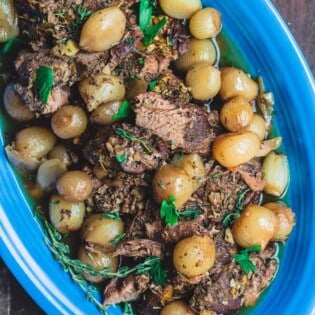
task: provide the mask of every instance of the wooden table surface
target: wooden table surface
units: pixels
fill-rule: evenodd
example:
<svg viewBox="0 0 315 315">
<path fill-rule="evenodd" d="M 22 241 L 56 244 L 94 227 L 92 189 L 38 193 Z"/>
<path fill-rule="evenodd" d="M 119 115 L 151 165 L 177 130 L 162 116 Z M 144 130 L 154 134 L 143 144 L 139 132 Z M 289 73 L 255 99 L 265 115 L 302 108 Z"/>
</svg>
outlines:
<svg viewBox="0 0 315 315">
<path fill-rule="evenodd" d="M 314 75 L 315 67 L 315 59 L 314 55 L 315 47 L 315 0 L 274 0 L 273 2 L 279 10 L 281 14 L 287 22 L 301 47 Z M 11 274 L 0 259 L 0 315 L 37 315 L 44 314 L 40 309 L 27 294 Z"/>
</svg>

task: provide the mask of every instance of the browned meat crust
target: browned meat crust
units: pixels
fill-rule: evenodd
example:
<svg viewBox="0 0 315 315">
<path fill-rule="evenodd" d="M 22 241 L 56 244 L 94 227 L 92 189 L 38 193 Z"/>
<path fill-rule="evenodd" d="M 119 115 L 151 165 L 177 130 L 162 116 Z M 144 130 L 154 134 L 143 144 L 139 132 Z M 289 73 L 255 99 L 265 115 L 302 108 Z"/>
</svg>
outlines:
<svg viewBox="0 0 315 315">
<path fill-rule="evenodd" d="M 203 155 L 209 155 L 211 145 L 216 137 L 215 130 L 211 128 L 208 119 L 208 113 L 202 108 L 196 105 L 190 104 L 180 108 L 175 104 L 163 100 L 159 94 L 152 92 L 138 96 L 138 102 L 135 110 L 136 114 L 136 124 L 141 127 L 149 129 L 152 133 L 157 135 L 166 141 L 170 141 L 175 147 L 182 148 L 188 153 L 194 152 Z M 164 102 L 167 106 L 163 109 Z"/>
<path fill-rule="evenodd" d="M 130 257 L 141 257 L 152 256 L 161 257 L 162 255 L 162 245 L 158 242 L 146 239 L 135 239 L 133 240 L 129 240 L 124 242 L 119 245 L 115 252 L 115 255 L 120 255 Z"/>
<path fill-rule="evenodd" d="M 131 275 L 124 279 L 114 278 L 106 287 L 104 294 L 105 295 L 104 306 L 108 305 L 115 304 L 123 302 L 137 300 L 141 295 L 148 287 L 150 278 L 146 275 Z"/>
</svg>

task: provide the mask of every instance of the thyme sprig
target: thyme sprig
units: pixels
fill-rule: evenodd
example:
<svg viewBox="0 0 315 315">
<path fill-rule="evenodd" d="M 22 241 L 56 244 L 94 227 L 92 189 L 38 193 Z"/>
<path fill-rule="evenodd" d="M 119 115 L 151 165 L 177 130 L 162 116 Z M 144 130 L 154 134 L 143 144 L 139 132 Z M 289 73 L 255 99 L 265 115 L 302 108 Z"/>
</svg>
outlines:
<svg viewBox="0 0 315 315">
<path fill-rule="evenodd" d="M 230 225 L 236 221 L 240 216 L 240 214 L 243 208 L 243 205 L 246 193 L 251 190 L 248 189 L 246 189 L 240 193 L 237 199 L 235 206 L 234 212 L 230 213 L 226 215 L 222 222 L 222 224 L 226 227 Z"/>
<path fill-rule="evenodd" d="M 121 128 L 117 128 L 116 130 L 116 134 L 127 139 L 128 140 L 134 142 L 138 142 L 147 152 L 151 154 L 152 153 L 152 149 L 148 147 L 146 143 L 141 139 L 136 137 L 135 136 L 130 134 L 123 129 Z"/>
</svg>

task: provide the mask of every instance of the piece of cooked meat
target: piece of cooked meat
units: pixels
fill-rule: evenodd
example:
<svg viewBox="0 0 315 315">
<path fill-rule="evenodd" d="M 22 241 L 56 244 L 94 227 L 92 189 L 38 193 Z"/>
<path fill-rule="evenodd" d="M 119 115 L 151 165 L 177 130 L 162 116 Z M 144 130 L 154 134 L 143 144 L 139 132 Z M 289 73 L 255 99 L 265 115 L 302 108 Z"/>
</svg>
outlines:
<svg viewBox="0 0 315 315">
<path fill-rule="evenodd" d="M 191 236 L 199 232 L 202 228 L 202 223 L 204 219 L 204 215 L 200 215 L 195 219 L 187 221 L 181 222 L 180 222 L 173 227 L 166 226 L 163 231 L 162 233 L 162 237 L 165 242 L 171 243 L 175 243 L 184 238 L 190 237 Z"/>
<path fill-rule="evenodd" d="M 211 128 L 208 118 L 209 115 L 214 115 L 218 117 L 217 112 L 207 113 L 205 109 L 193 104 L 189 104 L 180 108 L 175 104 L 163 99 L 159 93 L 149 92 L 139 95 L 137 98 L 138 101 L 136 105 L 136 124 L 139 126 L 147 129 L 161 138 L 165 141 L 170 141 L 173 146 L 184 149 L 188 153 L 198 153 L 201 155 L 209 155 L 210 153 L 212 143 L 217 136 L 216 129 Z"/>
<path fill-rule="evenodd" d="M 154 135 L 149 131 L 140 127 L 125 123 L 120 124 L 113 125 L 113 130 L 106 143 L 107 150 L 108 150 L 110 157 L 115 158 L 124 157 L 119 163 L 124 172 L 135 174 L 141 174 L 145 171 L 158 169 L 168 158 L 168 149 L 166 144 L 161 139 Z"/>
<path fill-rule="evenodd" d="M 145 198 L 148 192 L 148 181 L 141 177 L 120 172 L 116 178 L 106 181 L 97 189 L 93 191 L 87 201 L 89 205 L 99 212 L 108 212 L 119 211 L 120 214 L 134 214 L 145 207 Z"/>
<path fill-rule="evenodd" d="M 130 275 L 124 279 L 116 278 L 112 279 L 106 287 L 104 293 L 104 306 L 126 302 L 131 301 L 139 299 L 142 293 L 147 290 L 150 280 L 149 276 L 144 274 L 140 275 Z"/>
<path fill-rule="evenodd" d="M 176 102 L 180 105 L 184 105 L 189 103 L 192 98 L 189 88 L 185 85 L 183 81 L 176 76 L 169 70 L 165 70 L 158 79 L 157 84 L 152 91 L 161 94 L 163 98 L 172 102 Z"/>
<path fill-rule="evenodd" d="M 207 172 L 206 179 L 206 184 L 193 194 L 196 204 L 202 209 L 207 212 L 207 217 L 211 220 L 218 222 L 222 221 L 226 214 L 234 212 L 238 209 L 240 210 L 245 206 L 251 203 L 258 204 L 261 197 L 262 191 L 253 191 L 246 183 L 241 175 L 238 171 L 233 172 L 228 170 L 217 163 L 210 160 L 206 163 Z M 261 164 L 258 160 L 247 166 L 244 165 L 242 169 L 246 169 L 249 175 L 258 179 L 259 181 L 261 178 Z"/>
<path fill-rule="evenodd" d="M 143 257 L 152 256 L 161 257 L 162 255 L 162 244 L 158 243 L 158 242 L 147 239 L 132 239 L 134 240 L 129 240 L 125 241 L 118 246 L 115 252 L 115 255 L 120 255 L 130 257 Z"/>
</svg>

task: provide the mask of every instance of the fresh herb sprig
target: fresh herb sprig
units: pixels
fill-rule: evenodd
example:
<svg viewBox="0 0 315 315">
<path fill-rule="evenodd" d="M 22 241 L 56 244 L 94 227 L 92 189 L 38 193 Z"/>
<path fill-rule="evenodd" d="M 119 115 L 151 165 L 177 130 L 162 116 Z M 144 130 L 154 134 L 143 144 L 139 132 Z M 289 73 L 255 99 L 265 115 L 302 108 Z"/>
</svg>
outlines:
<svg viewBox="0 0 315 315">
<path fill-rule="evenodd" d="M 77 29 L 79 29 L 83 23 L 84 23 L 93 12 L 93 11 L 86 8 L 81 5 L 83 4 L 81 4 L 77 6 L 76 11 L 76 17 L 73 23 L 73 27 Z"/>
<path fill-rule="evenodd" d="M 158 84 L 158 80 L 153 80 L 155 81 L 151 81 L 149 84 L 149 90 L 152 91 L 153 91 L 157 84 Z"/>
<path fill-rule="evenodd" d="M 109 212 L 103 213 L 102 217 L 111 219 L 116 220 L 121 220 L 121 218 L 118 211 L 111 211 L 113 212 Z"/>
<path fill-rule="evenodd" d="M 6 54 L 10 53 L 10 56 L 13 50 L 19 50 L 26 46 L 26 44 L 23 40 L 16 38 L 11 38 L 13 39 L 9 39 L 4 45 L 2 49 L 3 54 Z"/>
<path fill-rule="evenodd" d="M 240 193 L 236 201 L 235 208 L 234 212 L 230 213 L 226 215 L 222 222 L 222 224 L 226 227 L 230 225 L 236 221 L 240 216 L 240 214 L 243 208 L 243 205 L 246 193 L 250 190 L 249 189 L 245 189 L 244 191 Z"/>
<path fill-rule="evenodd" d="M 123 233 L 118 235 L 117 236 L 115 239 L 111 241 L 112 246 L 116 246 L 125 238 L 126 234 L 127 233 Z"/>
<path fill-rule="evenodd" d="M 166 200 L 162 200 L 160 211 L 160 215 L 162 219 L 164 219 L 165 223 L 171 227 L 175 226 L 178 222 L 181 217 L 184 217 L 194 219 L 198 217 L 202 212 L 202 210 L 196 208 L 189 209 L 179 212 L 176 208 L 175 204 L 173 203 L 177 200 L 176 199 L 175 197 L 171 195 L 168 201 Z"/>
<path fill-rule="evenodd" d="M 139 15 L 139 25 L 144 35 L 143 42 L 145 46 L 149 46 L 152 42 L 155 37 L 163 27 L 166 23 L 166 19 L 164 16 L 157 24 L 153 25 L 150 25 L 150 23 L 152 18 L 153 10 L 153 1 L 151 0 L 140 0 Z"/>
<path fill-rule="evenodd" d="M 132 112 L 130 103 L 128 101 L 124 101 L 120 106 L 118 112 L 116 113 L 112 116 L 113 120 L 124 119 L 130 117 Z"/>
<path fill-rule="evenodd" d="M 135 314 L 130 303 L 127 302 L 123 304 L 123 314 L 126 315 L 135 315 Z"/>
<path fill-rule="evenodd" d="M 37 91 L 42 104 L 47 104 L 49 96 L 51 93 L 54 83 L 54 74 L 52 68 L 44 66 L 40 66 L 37 71 L 36 73 L 36 77 L 34 83 L 34 85 Z"/>
<path fill-rule="evenodd" d="M 123 129 L 121 128 L 117 128 L 116 130 L 116 134 L 127 139 L 128 140 L 133 141 L 131 142 L 136 142 L 140 143 L 140 144 L 147 152 L 151 154 L 152 153 L 152 149 L 148 147 L 146 143 L 141 139 L 136 137 L 135 136 L 130 134 Z"/>
<path fill-rule="evenodd" d="M 248 274 L 250 271 L 255 272 L 256 269 L 254 264 L 253 263 L 249 258 L 250 251 L 251 252 L 260 252 L 261 250 L 261 246 L 259 245 L 254 245 L 240 251 L 238 254 L 234 254 L 232 255 L 234 258 L 236 262 L 236 263 L 240 265 L 245 274 Z"/>
</svg>

